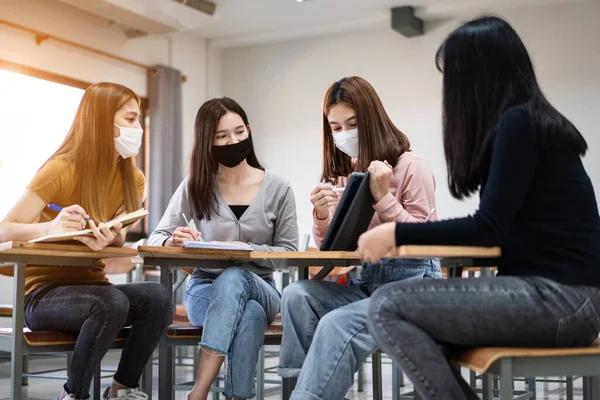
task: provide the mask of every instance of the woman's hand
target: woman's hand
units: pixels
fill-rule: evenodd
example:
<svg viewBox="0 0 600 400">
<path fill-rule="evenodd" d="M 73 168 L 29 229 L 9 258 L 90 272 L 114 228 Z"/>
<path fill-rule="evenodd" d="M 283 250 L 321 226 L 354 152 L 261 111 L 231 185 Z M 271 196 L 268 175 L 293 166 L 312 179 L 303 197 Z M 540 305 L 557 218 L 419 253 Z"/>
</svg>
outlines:
<svg viewBox="0 0 600 400">
<path fill-rule="evenodd" d="M 378 202 L 389 192 L 391 183 L 393 176 L 393 167 L 386 161 L 383 162 L 379 161 L 372 161 L 368 168 L 370 189 L 376 203 Z"/>
<path fill-rule="evenodd" d="M 320 183 L 311 193 L 311 202 L 314 206 L 317 218 L 323 220 L 328 218 L 330 212 L 328 208 L 335 206 L 339 203 L 339 199 L 338 195 L 334 191 L 334 186 L 329 183 Z"/>
<path fill-rule="evenodd" d="M 185 241 L 197 241 L 200 239 L 201 233 L 199 232 L 194 233 L 191 228 L 187 227 L 177 227 L 173 233 L 173 235 L 165 241 L 164 246 L 169 247 L 182 247 Z"/>
<path fill-rule="evenodd" d="M 73 238 L 85 244 L 94 251 L 100 251 L 111 245 L 122 228 L 122 224 L 118 222 L 113 223 L 109 229 L 104 223 L 100 223 L 97 227 L 94 221 L 90 219 L 89 224 L 94 236 L 95 237 L 81 236 Z"/>
<path fill-rule="evenodd" d="M 81 230 L 85 228 L 86 224 L 85 218 L 89 218 L 85 210 L 78 205 L 74 205 L 63 208 L 54 220 L 51 221 L 50 226 L 48 230 L 50 234 L 57 233 L 71 232 Z"/>
<path fill-rule="evenodd" d="M 366 262 L 373 263 L 379 262 L 381 258 L 387 256 L 396 246 L 395 232 L 396 224 L 395 222 L 381 224 L 379 226 L 368 231 L 360 236 L 358 242 L 358 252 L 362 260 Z"/>
</svg>

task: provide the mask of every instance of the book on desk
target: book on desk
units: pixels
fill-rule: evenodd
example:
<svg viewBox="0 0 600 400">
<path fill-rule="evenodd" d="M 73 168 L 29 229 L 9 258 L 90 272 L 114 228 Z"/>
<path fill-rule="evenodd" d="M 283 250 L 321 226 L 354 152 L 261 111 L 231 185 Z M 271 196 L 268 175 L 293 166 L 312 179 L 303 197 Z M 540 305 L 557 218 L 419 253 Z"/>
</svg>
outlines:
<svg viewBox="0 0 600 400">
<path fill-rule="evenodd" d="M 47 243 L 69 241 L 78 236 L 94 236 L 92 229 L 87 229 L 69 232 L 64 232 L 56 233 L 37 238 L 29 241 L 29 243 Z M 124 228 L 140 220 L 149 214 L 147 210 L 143 209 L 139 209 L 139 210 L 116 217 L 104 225 L 110 229 L 115 223 L 120 222 Z"/>
</svg>

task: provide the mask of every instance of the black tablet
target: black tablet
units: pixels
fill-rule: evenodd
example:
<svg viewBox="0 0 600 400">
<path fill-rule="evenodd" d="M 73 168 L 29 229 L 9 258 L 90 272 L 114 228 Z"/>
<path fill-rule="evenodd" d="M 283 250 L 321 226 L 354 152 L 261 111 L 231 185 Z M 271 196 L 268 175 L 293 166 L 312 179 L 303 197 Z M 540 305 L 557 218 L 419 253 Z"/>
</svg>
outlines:
<svg viewBox="0 0 600 400">
<path fill-rule="evenodd" d="M 357 243 L 359 238 L 362 233 L 366 232 L 374 215 L 375 211 L 373 207 L 374 200 L 371 193 L 369 183 L 369 172 L 365 173 L 352 173 L 349 178 L 347 185 L 337 207 L 324 239 L 320 247 L 320 251 L 355 251 L 357 248 Z M 321 279 L 333 269 L 325 266 L 314 279 Z"/>
<path fill-rule="evenodd" d="M 369 173 L 355 173 L 350 174 L 347 184 L 320 248 L 321 251 L 355 251 L 357 247 L 357 243 L 359 236 L 367 230 L 374 214 L 373 204 L 374 200 L 371 194 L 369 184 Z"/>
</svg>

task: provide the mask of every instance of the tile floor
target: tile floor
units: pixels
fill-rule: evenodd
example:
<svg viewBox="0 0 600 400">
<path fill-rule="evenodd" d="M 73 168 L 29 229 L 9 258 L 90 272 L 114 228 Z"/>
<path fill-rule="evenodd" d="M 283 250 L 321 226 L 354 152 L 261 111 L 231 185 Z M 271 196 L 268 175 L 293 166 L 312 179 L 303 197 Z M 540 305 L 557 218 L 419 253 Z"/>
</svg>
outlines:
<svg viewBox="0 0 600 400">
<path fill-rule="evenodd" d="M 51 400 L 56 398 L 64 381 L 60 380 L 40 379 L 30 379 L 29 385 L 24 390 L 30 400 Z M 544 383 L 538 382 L 537 388 L 538 394 L 537 399 L 544 400 L 553 400 L 566 399 L 565 385 L 556 383 Z M 359 393 L 356 382 L 347 395 L 350 400 L 364 400 L 372 398 L 370 364 L 366 364 L 364 376 L 364 391 Z M 0 360 L 0 399 L 9 399 L 10 375 L 9 364 L 7 360 Z M 65 365 L 65 358 L 45 357 L 33 360 L 31 364 L 31 371 L 45 369 L 59 368 Z M 391 399 L 391 366 L 384 358 L 383 375 L 384 379 L 383 383 L 384 399 L 387 400 Z M 110 352 L 105 358 L 102 369 L 115 369 L 118 361 L 119 352 Z M 192 367 L 178 367 L 178 382 L 192 379 Z M 266 400 L 274 400 L 282 398 L 275 384 L 267 384 L 267 390 L 271 389 L 271 394 L 267 395 Z M 582 400 L 581 380 L 576 380 L 575 385 L 575 395 L 574 400 Z M 154 367 L 154 399 L 157 399 L 157 382 L 158 366 Z M 182 391 L 177 391 L 175 400 L 185 400 L 188 392 Z M 274 367 L 277 363 L 277 358 L 273 357 L 266 360 L 266 367 Z M 401 392 L 410 392 L 413 388 L 408 380 Z M 266 380 L 279 380 L 275 374 L 267 374 Z M 103 379 L 103 386 L 110 384 L 110 378 Z M 522 384 L 517 382 L 517 389 L 522 388 Z M 209 400 L 217 400 L 210 397 Z"/>
</svg>

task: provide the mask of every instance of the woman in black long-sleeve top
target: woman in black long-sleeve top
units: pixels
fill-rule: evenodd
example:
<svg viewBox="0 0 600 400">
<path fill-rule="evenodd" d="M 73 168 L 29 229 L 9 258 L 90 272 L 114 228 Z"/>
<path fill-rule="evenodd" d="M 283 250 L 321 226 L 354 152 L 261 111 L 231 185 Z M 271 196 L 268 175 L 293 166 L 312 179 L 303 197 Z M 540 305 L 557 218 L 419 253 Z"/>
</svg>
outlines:
<svg viewBox="0 0 600 400">
<path fill-rule="evenodd" d="M 366 262 L 375 262 L 395 246 L 408 244 L 502 246 L 502 256 L 498 262 L 499 276 L 495 278 L 402 282 L 392 283 L 376 292 L 371 299 L 369 329 L 382 349 L 396 361 L 410 378 L 423 399 L 479 399 L 466 382 L 452 370 L 447 357 L 456 348 L 483 346 L 526 346 L 530 347 L 585 346 L 597 338 L 600 328 L 600 219 L 594 191 L 581 159 L 587 150 L 586 141 L 576 128 L 546 100 L 540 89 L 526 48 L 513 28 L 501 18 L 485 17 L 468 22 L 450 34 L 438 51 L 437 63 L 444 76 L 444 142 L 451 194 L 460 199 L 480 191 L 480 207 L 473 216 L 427 224 L 385 224 L 364 234 L 359 241 L 359 251 Z"/>
</svg>

